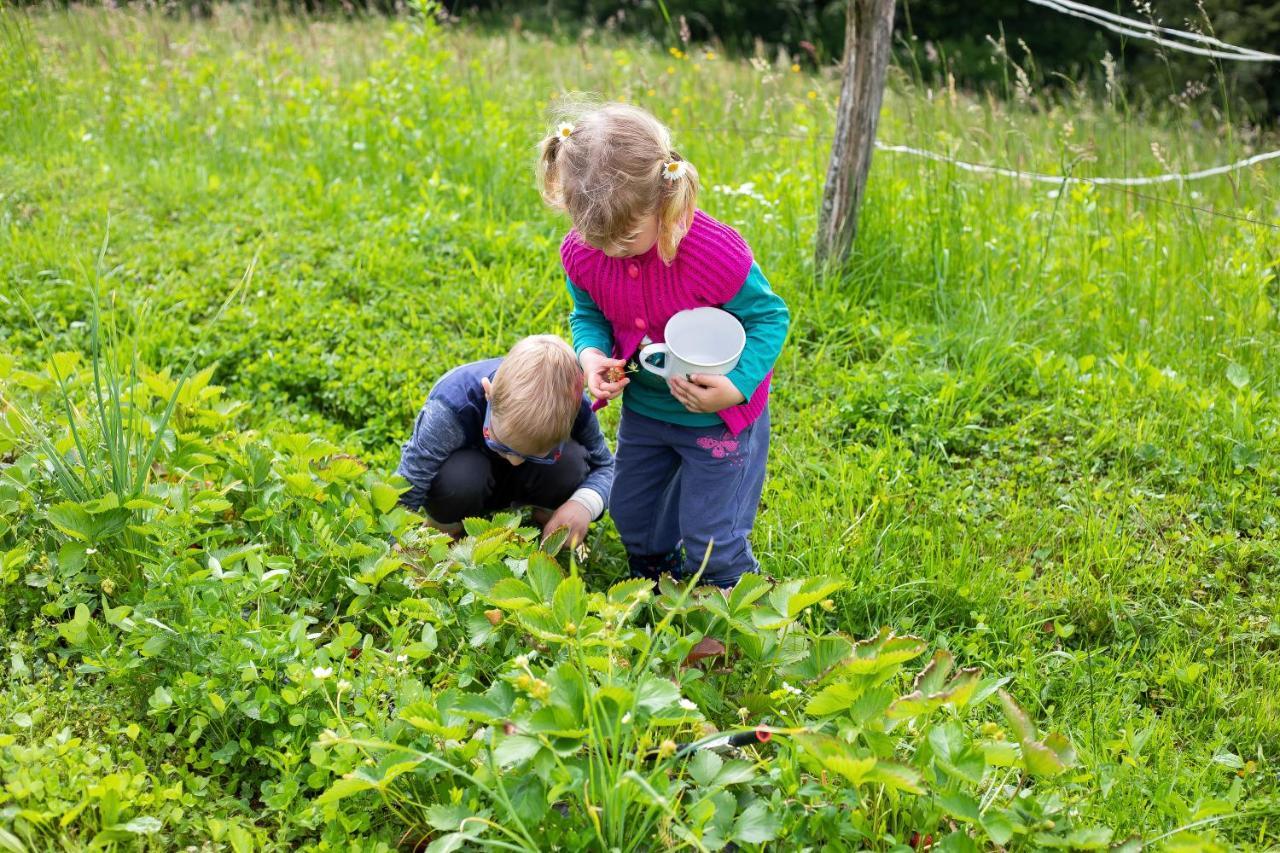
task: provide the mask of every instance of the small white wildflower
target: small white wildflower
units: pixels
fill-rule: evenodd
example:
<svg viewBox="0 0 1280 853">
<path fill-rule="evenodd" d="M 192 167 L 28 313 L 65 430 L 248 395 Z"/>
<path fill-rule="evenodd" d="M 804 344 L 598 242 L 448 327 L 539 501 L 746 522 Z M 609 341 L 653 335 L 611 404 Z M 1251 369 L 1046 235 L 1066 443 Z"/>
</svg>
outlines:
<svg viewBox="0 0 1280 853">
<path fill-rule="evenodd" d="M 665 180 L 674 181 L 684 178 L 688 171 L 684 160 L 673 160 L 664 164 L 662 175 Z"/>
<path fill-rule="evenodd" d="M 803 691 L 791 685 L 787 682 L 783 680 L 782 685 L 784 690 L 794 695 L 803 695 Z"/>
<path fill-rule="evenodd" d="M 695 703 L 687 699 L 681 698 L 678 703 L 681 708 L 691 711 L 695 711 L 699 708 Z"/>
<path fill-rule="evenodd" d="M 98 553 L 98 549 L 90 547 L 85 550 L 85 555 L 92 555 Z"/>
<path fill-rule="evenodd" d="M 315 667 L 312 671 L 313 676 L 319 679 L 326 679 L 332 677 L 333 673 L 333 669 L 328 667 Z"/>
<path fill-rule="evenodd" d="M 515 665 L 520 668 L 527 668 L 529 664 L 529 660 L 527 656 L 521 655 L 514 659 Z"/>
<path fill-rule="evenodd" d="M 566 139 L 570 137 L 575 129 L 573 124 L 566 122 L 558 124 L 557 135 L 562 139 Z"/>
<path fill-rule="evenodd" d="M 400 663 L 404 663 L 408 661 L 408 654 L 401 654 L 396 657 L 396 662 Z"/>
<path fill-rule="evenodd" d="M 632 723 L 632 714 L 629 712 L 623 716 L 621 721 L 624 725 Z"/>
<path fill-rule="evenodd" d="M 339 693 L 344 692 L 350 689 L 353 685 L 347 680 L 343 679 L 338 681 L 336 686 Z"/>
</svg>

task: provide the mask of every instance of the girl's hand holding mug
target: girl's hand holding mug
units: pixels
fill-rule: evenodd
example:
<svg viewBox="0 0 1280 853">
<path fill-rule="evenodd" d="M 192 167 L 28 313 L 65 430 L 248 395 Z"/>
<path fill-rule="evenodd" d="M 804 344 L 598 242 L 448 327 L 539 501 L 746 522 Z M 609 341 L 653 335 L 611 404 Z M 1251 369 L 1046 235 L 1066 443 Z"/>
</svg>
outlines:
<svg viewBox="0 0 1280 853">
<path fill-rule="evenodd" d="M 580 362 L 584 370 L 588 388 L 593 397 L 600 400 L 612 400 L 620 395 L 630 381 L 625 375 L 618 381 L 610 381 L 609 376 L 610 372 L 625 372 L 625 361 L 609 358 L 597 349 L 589 348 L 580 353 Z"/>
<path fill-rule="evenodd" d="M 674 397 L 690 412 L 699 413 L 717 413 L 730 407 L 742 404 L 745 400 L 742 394 L 725 375 L 714 375 L 692 374 L 687 379 L 682 376 L 673 376 L 668 383 Z"/>
</svg>

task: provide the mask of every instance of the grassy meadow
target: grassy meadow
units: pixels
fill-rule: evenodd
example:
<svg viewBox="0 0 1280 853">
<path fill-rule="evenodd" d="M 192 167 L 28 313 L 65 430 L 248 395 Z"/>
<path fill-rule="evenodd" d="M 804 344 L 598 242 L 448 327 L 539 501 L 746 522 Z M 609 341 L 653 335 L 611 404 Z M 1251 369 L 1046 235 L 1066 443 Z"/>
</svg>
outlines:
<svg viewBox="0 0 1280 853">
<path fill-rule="evenodd" d="M 201 849 L 396 848 L 712 849 L 790 843 L 815 849 L 920 849 L 927 833 L 949 849 L 1038 848 L 1272 849 L 1280 842 L 1280 169 L 1274 162 L 1210 180 L 1129 189 L 1010 181 L 886 151 L 875 156 L 854 259 L 842 273 L 817 280 L 810 255 L 837 93 L 834 74 L 771 55 L 747 63 L 688 46 L 466 30 L 425 20 L 263 20 L 221 7 L 206 21 L 122 11 L 0 12 L 0 663 L 0 850 L 208 845 Z M 935 797 L 817 760 L 812 735 L 712 767 L 662 770 L 683 793 L 663 789 L 640 759 L 624 767 L 564 743 L 605 723 L 560 723 L 481 745 L 528 707 L 575 694 L 565 660 L 616 674 L 559 629 L 499 587 L 536 573 L 527 532 L 502 520 L 451 550 L 386 500 L 399 448 L 432 381 L 457 362 L 499 354 L 525 333 L 569 331 L 557 246 L 567 225 L 542 207 L 532 179 L 535 148 L 558 96 L 584 91 L 642 104 L 671 125 L 680 151 L 703 175 L 703 209 L 740 229 L 795 320 L 774 381 L 772 467 L 753 541 L 764 567 L 794 598 L 766 597 L 782 621 L 695 612 L 676 590 L 659 590 L 648 618 L 601 594 L 626 574 L 616 535 L 597 524 L 577 589 L 604 626 L 603 661 L 679 625 L 666 656 L 645 651 L 627 672 L 665 660 L 700 722 L 662 717 L 668 681 L 631 685 L 657 728 L 824 719 L 829 738 L 939 763 L 951 736 L 1021 744 L 1003 766 L 993 746 L 973 771 L 922 769 Z M 1009 63 L 1009 99 L 979 98 L 894 68 L 879 138 L 975 161 L 1061 175 L 1146 175 L 1218 165 L 1278 145 L 1204 99 L 1136 104 L 1070 87 L 1036 92 Z M 855 705 L 838 724 L 809 701 L 826 676 L 795 661 L 887 627 L 983 672 L 977 700 L 946 707 L 954 722 L 871 730 Z M 681 641 L 745 619 L 739 673 L 679 669 Z M 994 696 L 997 685 L 1075 750 L 1065 769 L 1035 773 L 1030 742 Z M 117 407 L 95 408 L 94 366 L 104 360 Z M 527 766 L 518 791 L 505 793 L 497 769 Z M 626 742 L 663 752 L 662 737 L 637 729 Z M 439 738 L 442 759 L 409 737 Z"/>
</svg>

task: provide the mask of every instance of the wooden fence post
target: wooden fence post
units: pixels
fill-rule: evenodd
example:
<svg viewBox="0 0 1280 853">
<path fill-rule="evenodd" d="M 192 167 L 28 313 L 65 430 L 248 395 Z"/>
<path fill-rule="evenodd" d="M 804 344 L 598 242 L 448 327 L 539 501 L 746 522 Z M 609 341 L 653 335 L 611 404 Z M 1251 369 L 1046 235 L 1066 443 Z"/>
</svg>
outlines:
<svg viewBox="0 0 1280 853">
<path fill-rule="evenodd" d="M 820 276 L 829 266 L 841 263 L 847 258 L 856 232 L 858 211 L 862 199 L 873 152 L 892 42 L 892 31 L 895 0 L 848 0 L 846 34 L 841 90 L 833 143 L 819 219 L 815 252 L 816 269 Z"/>
</svg>

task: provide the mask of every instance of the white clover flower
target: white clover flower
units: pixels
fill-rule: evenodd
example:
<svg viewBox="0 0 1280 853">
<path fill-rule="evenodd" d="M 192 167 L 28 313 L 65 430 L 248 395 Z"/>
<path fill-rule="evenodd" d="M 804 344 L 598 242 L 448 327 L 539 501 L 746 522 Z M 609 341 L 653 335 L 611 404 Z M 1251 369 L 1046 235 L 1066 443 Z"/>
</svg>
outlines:
<svg viewBox="0 0 1280 853">
<path fill-rule="evenodd" d="M 698 707 L 695 703 L 687 699 L 681 698 L 678 703 L 681 708 L 691 711 L 697 711 Z"/>
<path fill-rule="evenodd" d="M 673 160 L 664 164 L 662 175 L 665 180 L 674 181 L 684 178 L 688 171 L 685 162 L 681 160 Z"/>
<path fill-rule="evenodd" d="M 334 670 L 328 667 L 315 667 L 312 671 L 313 676 L 322 680 L 332 677 Z"/>
</svg>

